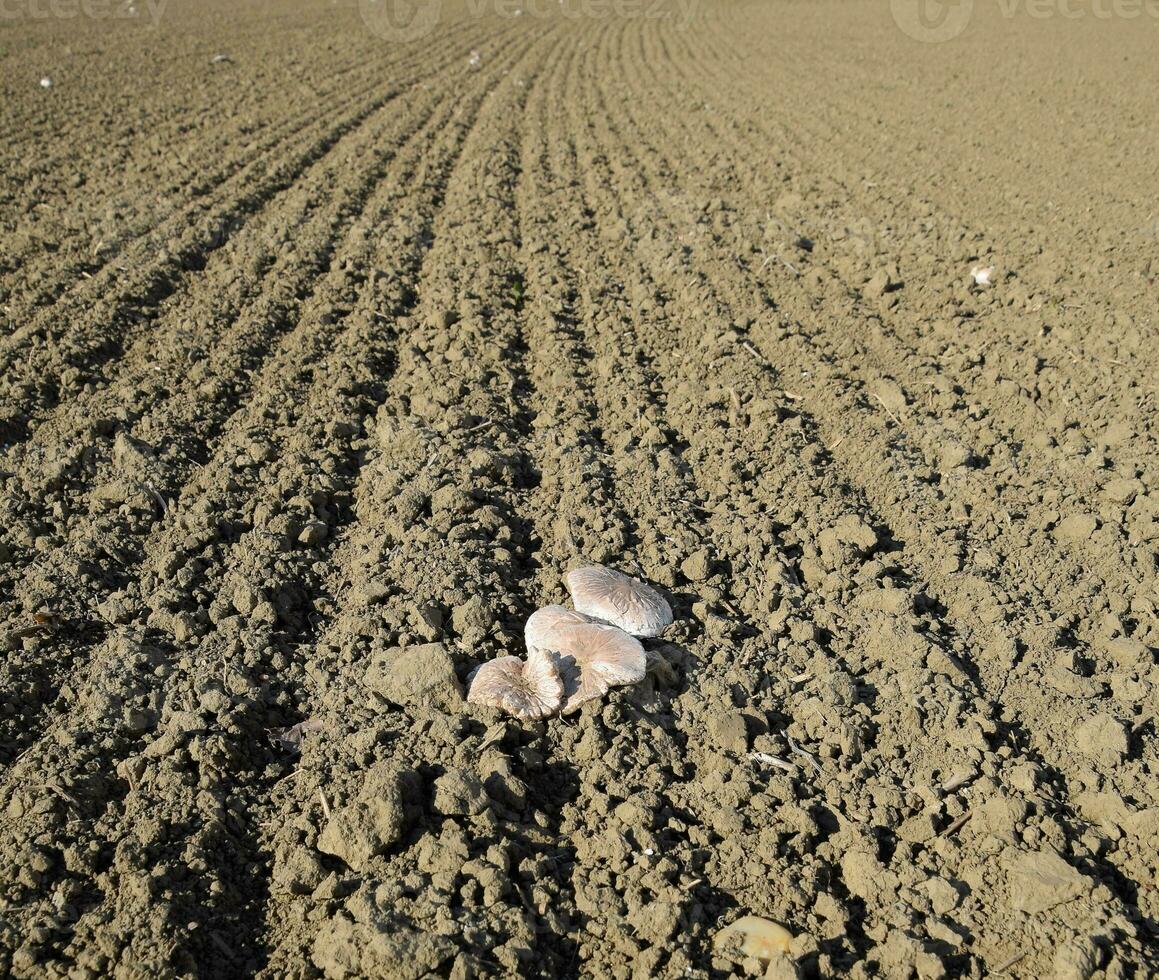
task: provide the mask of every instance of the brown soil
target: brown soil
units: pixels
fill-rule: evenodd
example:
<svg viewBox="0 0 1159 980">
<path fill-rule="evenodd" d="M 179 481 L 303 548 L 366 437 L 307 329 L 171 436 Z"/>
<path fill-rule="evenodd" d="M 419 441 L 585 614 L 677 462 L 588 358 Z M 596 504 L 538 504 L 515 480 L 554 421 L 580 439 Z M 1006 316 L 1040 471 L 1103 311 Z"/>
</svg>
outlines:
<svg viewBox="0 0 1159 980">
<path fill-rule="evenodd" d="M 414 44 L 385 44 L 351 6 L 297 1 L 168 8 L 156 30 L 134 21 L 5 19 L 0 32 L 0 974 L 21 977 L 435 976 L 702 977 L 764 972 L 711 940 L 742 913 L 778 920 L 798 938 L 769 976 L 1142 978 L 1159 970 L 1156 563 L 1159 538 L 1156 110 L 1153 20 L 1008 17 L 981 2 L 962 36 L 922 45 L 898 30 L 887 3 L 699 3 L 688 26 L 676 17 L 451 16 Z M 612 563 L 664 588 L 677 615 L 646 680 L 564 718 L 523 726 L 462 699 L 473 666 L 522 649 L 522 622 L 536 606 L 564 600 L 563 573 L 583 560 Z M 971 268 L 994 265 L 990 287 L 972 286 Z"/>
</svg>

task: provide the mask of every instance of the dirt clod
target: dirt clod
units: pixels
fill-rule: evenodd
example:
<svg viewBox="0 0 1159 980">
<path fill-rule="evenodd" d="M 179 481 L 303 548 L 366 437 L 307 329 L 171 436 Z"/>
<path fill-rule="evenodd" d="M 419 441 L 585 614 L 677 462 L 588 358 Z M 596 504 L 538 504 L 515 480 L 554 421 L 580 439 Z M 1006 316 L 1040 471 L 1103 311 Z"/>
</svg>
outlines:
<svg viewBox="0 0 1159 980">
<path fill-rule="evenodd" d="M 454 662 L 445 646 L 438 643 L 429 643 L 411 647 L 390 649 L 377 654 L 366 671 L 364 682 L 368 688 L 389 701 L 406 707 L 420 707 L 431 706 L 448 711 L 455 711 L 463 704 L 463 689 L 455 672 Z"/>
</svg>

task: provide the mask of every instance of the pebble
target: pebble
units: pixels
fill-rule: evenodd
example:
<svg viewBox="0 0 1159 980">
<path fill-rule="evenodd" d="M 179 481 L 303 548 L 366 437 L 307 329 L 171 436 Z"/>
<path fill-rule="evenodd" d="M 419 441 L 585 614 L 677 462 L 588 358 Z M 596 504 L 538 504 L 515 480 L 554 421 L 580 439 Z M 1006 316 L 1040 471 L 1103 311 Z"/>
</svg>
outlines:
<svg viewBox="0 0 1159 980">
<path fill-rule="evenodd" d="M 298 536 L 298 542 L 303 545 L 310 547 L 316 546 L 325 542 L 329 534 L 329 528 L 325 523 L 318 521 L 311 521 L 304 526 Z"/>
<path fill-rule="evenodd" d="M 885 293 L 900 287 L 899 274 L 896 266 L 890 265 L 878 270 L 864 286 L 862 292 L 867 297 L 875 299 L 882 297 Z"/>
</svg>

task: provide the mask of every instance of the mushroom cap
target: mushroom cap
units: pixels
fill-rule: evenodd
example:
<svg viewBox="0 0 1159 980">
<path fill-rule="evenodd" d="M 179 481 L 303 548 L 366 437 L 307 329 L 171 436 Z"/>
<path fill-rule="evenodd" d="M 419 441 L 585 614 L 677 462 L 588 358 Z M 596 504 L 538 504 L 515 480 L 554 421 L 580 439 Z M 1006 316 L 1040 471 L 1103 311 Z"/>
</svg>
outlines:
<svg viewBox="0 0 1159 980">
<path fill-rule="evenodd" d="M 515 656 L 503 656 L 481 665 L 476 672 L 470 686 L 467 697 L 469 703 L 498 708 L 515 717 L 527 721 L 536 721 L 555 713 L 562 703 L 564 686 L 557 668 L 549 657 L 532 655 L 526 662 Z"/>
<path fill-rule="evenodd" d="M 551 639 L 560 629 L 593 622 L 592 617 L 559 605 L 549 605 L 535 611 L 528 619 L 525 626 L 525 643 L 529 651 L 551 650 Z"/>
<path fill-rule="evenodd" d="M 667 601 L 652 587 L 638 580 L 608 568 L 597 566 L 575 569 L 567 575 L 566 581 L 576 608 L 579 612 L 614 625 L 635 636 L 650 637 L 660 635 L 673 621 L 672 611 Z"/>
<path fill-rule="evenodd" d="M 639 641 L 617 627 L 599 623 L 587 623 L 558 629 L 553 635 L 550 655 L 563 682 L 563 714 L 573 713 L 586 701 L 602 696 L 610 687 L 637 683 L 645 677 L 646 654 Z"/>
</svg>

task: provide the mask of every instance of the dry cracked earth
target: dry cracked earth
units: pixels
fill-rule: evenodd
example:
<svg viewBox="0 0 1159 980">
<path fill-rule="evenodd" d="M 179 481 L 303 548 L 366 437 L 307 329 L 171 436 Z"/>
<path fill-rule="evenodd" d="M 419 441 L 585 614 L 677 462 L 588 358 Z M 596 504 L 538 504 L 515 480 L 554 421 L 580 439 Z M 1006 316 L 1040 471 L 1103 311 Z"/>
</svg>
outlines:
<svg viewBox="0 0 1159 980">
<path fill-rule="evenodd" d="M 711 943 L 720 927 L 748 912 L 782 922 L 797 938 L 768 976 L 1145 978 L 1159 970 L 1156 573 L 1159 536 L 1155 19 L 1032 17 L 980 2 L 959 38 L 929 45 L 905 35 L 884 2 L 696 2 L 686 10 L 510 16 L 448 10 L 422 40 L 388 44 L 349 3 L 174 3 L 160 18 L 5 17 L 0 30 L 0 975 L 19 977 L 720 977 L 764 974 L 765 964 Z M 646 680 L 568 718 L 523 725 L 462 701 L 469 671 L 494 655 L 520 654 L 527 613 L 564 597 L 563 573 L 591 560 L 616 565 L 664 589 L 677 615 Z"/>
</svg>

